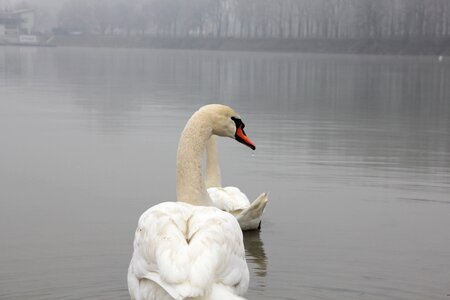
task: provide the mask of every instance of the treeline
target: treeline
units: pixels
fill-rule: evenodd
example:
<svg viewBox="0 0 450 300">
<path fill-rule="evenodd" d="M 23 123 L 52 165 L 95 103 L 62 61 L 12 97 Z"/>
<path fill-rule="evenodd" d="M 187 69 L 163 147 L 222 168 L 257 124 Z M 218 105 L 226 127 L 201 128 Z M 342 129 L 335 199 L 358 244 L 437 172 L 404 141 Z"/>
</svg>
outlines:
<svg viewBox="0 0 450 300">
<path fill-rule="evenodd" d="M 450 37 L 450 0 L 65 0 L 57 16 L 59 30 L 76 31 L 92 34 L 108 34 L 141 35 L 168 37 L 274 38 L 293 39 L 395 39 L 440 40 Z"/>
</svg>

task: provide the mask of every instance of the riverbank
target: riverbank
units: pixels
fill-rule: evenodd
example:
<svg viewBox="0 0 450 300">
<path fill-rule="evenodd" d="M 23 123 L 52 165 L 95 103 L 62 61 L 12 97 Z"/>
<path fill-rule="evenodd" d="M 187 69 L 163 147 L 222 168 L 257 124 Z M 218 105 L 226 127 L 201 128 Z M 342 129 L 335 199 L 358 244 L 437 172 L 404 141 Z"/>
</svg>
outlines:
<svg viewBox="0 0 450 300">
<path fill-rule="evenodd" d="M 423 55 L 450 56 L 450 40 L 429 41 L 425 40 L 416 41 L 394 40 L 372 40 L 358 39 L 336 40 L 304 39 L 300 40 L 278 39 L 250 39 L 218 38 L 170 38 L 134 36 L 90 35 L 80 35 L 78 36 L 57 36 L 52 40 L 51 45 L 57 46 L 74 47 L 97 47 L 120 48 L 147 48 L 170 49 L 196 49 L 230 51 L 265 51 L 288 52 L 317 53 L 368 54 L 393 55 Z"/>
</svg>

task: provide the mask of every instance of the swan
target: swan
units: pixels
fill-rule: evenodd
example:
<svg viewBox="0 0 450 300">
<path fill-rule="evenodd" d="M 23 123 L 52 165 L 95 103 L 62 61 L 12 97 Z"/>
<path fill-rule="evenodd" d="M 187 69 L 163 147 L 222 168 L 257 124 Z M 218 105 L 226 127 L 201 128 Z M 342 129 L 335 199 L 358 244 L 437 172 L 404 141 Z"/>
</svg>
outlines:
<svg viewBox="0 0 450 300">
<path fill-rule="evenodd" d="M 207 192 L 202 174 L 202 157 L 208 140 L 212 134 L 232 138 L 255 150 L 255 146 L 244 132 L 244 124 L 238 114 L 230 107 L 217 104 L 211 104 L 203 107 L 193 114 L 182 132 L 178 147 L 176 168 L 177 202 L 163 202 L 152 207 L 143 213 L 139 219 L 134 240 L 134 250 L 128 270 L 127 282 L 131 300 L 171 300 L 176 299 L 215 300 L 224 299 L 239 300 L 248 288 L 249 282 L 249 272 L 245 257 L 243 234 L 235 217 L 213 206 Z"/>
<path fill-rule="evenodd" d="M 264 192 L 255 200 L 251 204 L 248 198 L 239 188 L 231 186 L 226 187 L 222 187 L 221 180 L 221 173 L 218 158 L 217 141 L 215 136 L 211 136 L 207 144 L 206 173 L 206 185 L 209 196 L 214 206 L 235 216 L 242 230 L 253 230 L 261 228 L 261 221 L 264 210 L 268 201 L 268 194 Z"/>
</svg>

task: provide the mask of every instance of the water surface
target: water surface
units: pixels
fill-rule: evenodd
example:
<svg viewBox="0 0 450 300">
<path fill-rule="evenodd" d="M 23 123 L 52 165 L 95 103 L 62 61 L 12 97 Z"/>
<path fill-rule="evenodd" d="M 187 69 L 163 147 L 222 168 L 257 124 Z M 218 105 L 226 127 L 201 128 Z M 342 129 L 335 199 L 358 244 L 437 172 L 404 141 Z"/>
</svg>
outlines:
<svg viewBox="0 0 450 300">
<path fill-rule="evenodd" d="M 178 137 L 189 116 L 201 105 L 213 102 L 225 103 L 236 108 L 244 119 L 247 132 L 258 147 L 255 153 L 229 139 L 219 141 L 224 184 L 239 186 L 251 199 L 268 190 L 270 197 L 261 232 L 246 234 L 245 240 L 252 281 L 246 297 L 253 299 L 449 299 L 450 286 L 450 63 L 430 57 L 388 57 L 187 51 L 82 49 L 59 48 L 45 49 L 2 47 L 0 54 L 0 299 L 127 299 L 126 272 L 131 256 L 133 235 L 139 215 L 154 204 L 175 199 L 175 160 Z"/>
</svg>

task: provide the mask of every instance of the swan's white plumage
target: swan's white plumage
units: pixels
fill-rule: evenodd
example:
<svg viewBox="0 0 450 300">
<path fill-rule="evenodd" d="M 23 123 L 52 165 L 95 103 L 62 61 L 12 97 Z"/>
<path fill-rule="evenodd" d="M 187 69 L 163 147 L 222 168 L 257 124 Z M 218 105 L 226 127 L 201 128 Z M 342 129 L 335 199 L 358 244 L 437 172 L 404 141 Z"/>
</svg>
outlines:
<svg viewBox="0 0 450 300">
<path fill-rule="evenodd" d="M 241 230 L 235 230 L 240 227 L 235 218 L 230 214 L 213 207 L 196 206 L 184 203 L 165 202 L 152 207 L 145 212 L 140 218 L 135 235 L 133 256 L 130 264 L 128 277 L 130 293 L 133 299 L 179 299 L 204 297 L 210 295 L 215 284 L 223 285 L 234 294 L 241 295 L 247 290 L 249 281 L 249 273 L 245 258 L 244 249 L 241 244 L 243 239 Z"/>
<path fill-rule="evenodd" d="M 242 230 L 252 230 L 259 229 L 264 211 L 268 201 L 268 193 L 262 193 L 256 200 L 251 203 L 248 198 L 239 188 L 232 186 L 222 187 L 221 178 L 221 173 L 218 156 L 218 150 L 216 138 L 215 136 L 211 136 L 206 145 L 206 184 L 208 195 L 213 206 L 230 213 L 236 217 Z"/>
<path fill-rule="evenodd" d="M 246 195 L 240 191 L 237 187 L 229 187 L 212 187 L 207 189 L 209 195 L 214 206 L 235 216 L 242 230 L 252 230 L 259 229 L 264 211 L 268 201 L 268 193 L 261 193 L 251 204 Z"/>
<path fill-rule="evenodd" d="M 198 110 L 189 120 L 181 136 L 177 154 L 177 198 L 179 202 L 164 202 L 150 208 L 140 217 L 134 240 L 134 250 L 128 271 L 128 287 L 132 300 L 171 300 L 175 299 L 198 300 L 220 300 L 225 299 L 234 300 L 243 299 L 236 295 L 242 295 L 247 290 L 249 282 L 249 273 L 245 258 L 242 232 L 235 217 L 228 213 L 210 206 L 211 202 L 207 193 L 201 171 L 201 159 L 207 141 L 212 134 L 234 138 L 238 128 L 233 119 L 239 117 L 235 111 L 225 105 L 207 105 Z M 242 132 L 243 124 L 239 128 Z"/>
<path fill-rule="evenodd" d="M 228 212 L 239 211 L 246 209 L 250 206 L 250 202 L 246 195 L 242 192 L 241 192 L 239 188 L 230 186 L 231 187 L 211 187 L 207 189 L 209 195 L 214 206 L 220 209 Z"/>
</svg>

